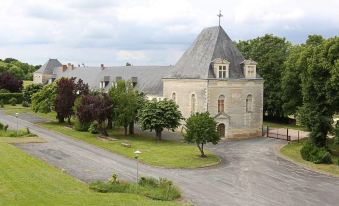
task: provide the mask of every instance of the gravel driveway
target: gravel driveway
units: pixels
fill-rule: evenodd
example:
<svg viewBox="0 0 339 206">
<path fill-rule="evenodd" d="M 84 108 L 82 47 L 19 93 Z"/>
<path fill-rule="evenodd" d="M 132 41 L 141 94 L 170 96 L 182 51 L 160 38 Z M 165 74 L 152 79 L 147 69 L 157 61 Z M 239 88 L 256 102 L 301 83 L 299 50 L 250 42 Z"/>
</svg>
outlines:
<svg viewBox="0 0 339 206">
<path fill-rule="evenodd" d="M 197 205 L 204 205 L 214 206 L 229 205 L 233 206 L 242 205 L 252 205 L 297 206 L 301 205 L 314 206 L 323 205 L 334 206 L 339 204 L 339 178 L 329 176 L 310 171 L 283 159 L 275 154 L 276 148 L 285 142 L 276 139 L 259 138 L 250 140 L 232 141 L 227 141 L 215 146 L 209 146 L 209 149 L 220 155 L 223 159 L 222 165 L 216 167 L 200 169 L 166 169 L 156 168 L 145 165 L 140 165 L 140 173 L 145 176 L 166 177 L 174 181 L 182 190 L 186 199 Z M 136 161 L 109 152 L 83 142 L 77 141 L 54 132 L 36 126 L 24 121 L 19 121 L 20 127 L 30 127 L 31 131 L 37 134 L 48 141 L 47 143 L 17 145 L 23 150 L 58 167 L 66 170 L 69 174 L 87 182 L 99 179 L 105 180 L 114 172 L 118 173 L 124 179 L 135 181 L 136 171 Z M 17 123 L 14 117 L 7 116 L 0 112 L 0 120 L 13 126 Z"/>
</svg>

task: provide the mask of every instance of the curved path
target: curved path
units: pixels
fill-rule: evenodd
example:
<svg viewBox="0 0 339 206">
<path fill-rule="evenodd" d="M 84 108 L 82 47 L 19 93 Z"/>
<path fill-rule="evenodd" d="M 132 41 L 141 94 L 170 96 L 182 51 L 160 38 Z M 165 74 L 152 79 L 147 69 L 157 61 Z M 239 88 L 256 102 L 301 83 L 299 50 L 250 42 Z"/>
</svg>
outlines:
<svg viewBox="0 0 339 206">
<path fill-rule="evenodd" d="M 216 167 L 192 170 L 155 168 L 145 165 L 140 165 L 140 173 L 145 176 L 166 177 L 174 181 L 182 190 L 186 199 L 197 205 L 207 205 L 212 206 L 229 205 L 233 206 L 242 205 L 260 205 L 289 206 L 305 205 L 310 206 L 324 205 L 333 206 L 339 204 L 339 178 L 329 176 L 310 171 L 283 159 L 275 155 L 275 148 L 285 142 L 273 139 L 259 138 L 248 140 L 224 142 L 216 146 L 209 146 L 209 148 L 220 155 L 224 159 L 221 165 Z M 99 179 L 105 180 L 114 172 L 118 173 L 122 178 L 135 181 L 136 171 L 136 161 L 109 152 L 83 142 L 77 141 L 65 136 L 39 127 L 25 121 L 19 120 L 19 127 L 29 127 L 35 133 L 48 141 L 47 143 L 17 145 L 23 150 L 48 162 L 56 167 L 64 169 L 70 174 L 84 181 L 88 182 Z M 16 124 L 16 118 L 0 113 L 0 121 L 8 124 L 13 128 Z"/>
</svg>

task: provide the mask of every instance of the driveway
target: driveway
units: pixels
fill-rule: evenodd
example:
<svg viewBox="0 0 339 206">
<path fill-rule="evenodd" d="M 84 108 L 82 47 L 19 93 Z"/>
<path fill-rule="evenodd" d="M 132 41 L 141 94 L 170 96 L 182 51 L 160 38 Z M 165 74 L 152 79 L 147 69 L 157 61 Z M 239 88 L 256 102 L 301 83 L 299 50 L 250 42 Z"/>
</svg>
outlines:
<svg viewBox="0 0 339 206">
<path fill-rule="evenodd" d="M 258 138 L 249 140 L 235 141 L 227 141 L 215 146 L 209 146 L 209 149 L 220 155 L 223 159 L 222 165 L 216 167 L 192 170 L 186 169 L 162 169 L 144 165 L 140 165 L 140 173 L 145 176 L 166 177 L 174 181 L 182 190 L 185 198 L 197 205 L 204 205 L 214 206 L 229 205 L 233 206 L 242 205 L 254 205 L 297 206 L 302 205 L 313 206 L 324 205 L 333 206 L 339 203 L 339 178 L 329 176 L 310 171 L 283 159 L 275 154 L 275 148 L 285 142 L 276 139 Z M 47 143 L 17 145 L 23 150 L 58 167 L 66 170 L 69 174 L 87 182 L 99 179 L 106 180 L 114 172 L 118 173 L 124 179 L 135 181 L 136 171 L 136 161 L 109 152 L 83 142 L 78 141 L 39 127 L 25 121 L 19 120 L 19 127 L 29 127 L 32 132 L 47 140 Z M 15 118 L 0 113 L 0 120 L 15 128 L 16 122 Z"/>
</svg>

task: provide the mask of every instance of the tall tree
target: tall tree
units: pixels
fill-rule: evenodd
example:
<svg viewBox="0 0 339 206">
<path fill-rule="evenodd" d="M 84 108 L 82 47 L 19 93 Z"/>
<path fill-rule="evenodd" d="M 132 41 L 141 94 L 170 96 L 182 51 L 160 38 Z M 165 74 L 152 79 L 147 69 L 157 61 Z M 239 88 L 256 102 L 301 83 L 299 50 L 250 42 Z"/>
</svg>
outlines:
<svg viewBox="0 0 339 206">
<path fill-rule="evenodd" d="M 72 114 L 73 114 L 73 110 L 74 102 L 76 98 L 75 87 L 75 78 L 61 78 L 57 83 L 57 87 L 56 91 L 57 95 L 54 103 L 55 105 L 55 110 L 57 114 L 57 118 L 59 121 L 59 123 L 63 123 L 65 118 L 68 118 L 68 122 L 70 123 L 70 119 Z"/>
<path fill-rule="evenodd" d="M 183 120 L 182 115 L 174 101 L 165 99 L 166 100 L 155 101 L 157 100 L 147 101 L 139 112 L 138 116 L 138 120 L 143 130 L 148 130 L 152 131 L 155 130 L 157 139 L 161 141 L 162 130 L 166 129 L 174 131 L 180 125 L 180 121 Z"/>
<path fill-rule="evenodd" d="M 26 101 L 27 103 L 31 103 L 31 99 L 33 94 L 38 92 L 39 91 L 43 88 L 43 85 L 41 84 L 31 84 L 29 85 L 25 88 L 23 90 L 23 101 Z"/>
<path fill-rule="evenodd" d="M 217 144 L 220 139 L 220 137 L 216 129 L 217 125 L 217 124 L 213 117 L 210 116 L 208 112 L 204 113 L 196 113 L 194 114 L 186 120 L 185 131 L 184 137 L 186 142 L 196 144 L 201 154 L 201 157 L 206 157 L 205 153 L 204 152 L 204 145 L 210 142 L 214 144 Z"/>
<path fill-rule="evenodd" d="M 284 63 L 287 57 L 289 49 L 290 43 L 286 41 L 286 39 L 267 34 L 267 35 L 250 40 L 246 41 L 240 41 L 237 45 L 240 50 L 247 59 L 251 58 L 252 59 L 258 62 L 257 66 L 258 72 L 265 80 L 264 87 L 264 115 L 265 113 L 271 118 L 280 118 L 284 116 L 282 108 L 281 91 L 281 75 L 283 71 Z"/>
<path fill-rule="evenodd" d="M 135 121 L 137 113 L 138 103 L 138 94 L 133 88 L 132 84 L 123 80 L 120 81 L 118 81 L 116 85 L 111 88 L 109 92 L 113 102 L 114 102 L 114 106 L 113 115 L 118 125 L 123 126 L 125 135 L 129 134 L 128 133 L 128 128 L 131 124 L 131 123 Z"/>
<path fill-rule="evenodd" d="M 339 110 L 339 86 L 338 82 L 339 78 L 339 62 L 339 37 L 331 38 L 325 41 L 321 45 L 311 47 L 311 54 L 307 59 L 307 69 L 303 71 L 301 75 L 302 84 L 303 106 L 299 109 L 302 124 L 311 130 L 310 138 L 315 145 L 319 147 L 322 147 L 326 145 L 326 138 L 328 133 L 332 127 L 333 116 L 335 112 Z"/>
</svg>

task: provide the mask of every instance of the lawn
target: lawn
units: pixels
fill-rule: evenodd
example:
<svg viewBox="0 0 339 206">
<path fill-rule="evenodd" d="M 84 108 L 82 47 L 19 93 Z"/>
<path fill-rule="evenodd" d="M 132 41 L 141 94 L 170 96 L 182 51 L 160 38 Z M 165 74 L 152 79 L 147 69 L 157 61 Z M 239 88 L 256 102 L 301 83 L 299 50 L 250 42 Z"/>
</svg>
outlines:
<svg viewBox="0 0 339 206">
<path fill-rule="evenodd" d="M 100 139 L 95 135 L 88 132 L 79 132 L 54 122 L 50 122 L 48 123 L 40 123 L 39 125 L 48 129 L 59 132 L 63 134 L 86 142 L 116 153 L 126 156 L 130 158 L 134 158 L 134 151 L 139 150 L 141 151 L 140 161 L 150 165 L 168 168 L 194 168 L 208 166 L 217 164 L 220 162 L 220 158 L 206 150 L 207 158 L 201 158 L 198 148 L 196 146 L 177 141 L 170 141 L 166 140 L 156 141 L 155 138 L 140 135 L 128 136 L 124 136 L 122 130 L 109 131 L 110 136 L 114 136 L 117 140 L 112 141 Z M 122 146 L 121 143 L 127 143 L 132 144 L 130 148 Z"/>
<path fill-rule="evenodd" d="M 335 175 L 335 176 L 339 176 L 339 166 L 334 164 L 315 164 L 311 162 L 303 160 L 300 153 L 300 149 L 302 148 L 302 141 L 299 143 L 293 141 L 281 148 L 281 153 L 286 156 L 292 160 L 305 166 L 311 169 L 321 171 Z M 336 156 L 332 156 L 333 161 L 337 161 L 338 157 Z"/>
<path fill-rule="evenodd" d="M 277 128 L 286 128 L 298 130 L 306 131 L 308 130 L 300 126 L 291 124 L 278 123 L 265 121 L 263 123 L 264 129 L 267 125 L 268 127 Z"/>
<path fill-rule="evenodd" d="M 24 80 L 23 83 L 23 87 L 25 88 L 30 85 L 33 84 L 33 81 L 28 80 Z"/>
<path fill-rule="evenodd" d="M 155 201 L 148 198 L 133 194 L 109 193 L 105 194 L 95 192 L 90 190 L 87 184 L 81 182 L 44 162 L 30 156 L 12 145 L 5 143 L 0 143 L 0 205 L 25 206 L 81 206 L 85 205 L 106 206 L 120 206 L 134 205 L 167 206 L 182 205 L 178 202 Z"/>
<path fill-rule="evenodd" d="M 5 105 L 4 108 L 1 108 L 0 110 L 2 109 L 6 111 L 4 112 L 8 115 L 15 115 L 15 113 L 23 114 L 24 113 L 31 114 L 39 117 L 48 119 L 54 121 L 52 120 L 56 120 L 56 114 L 55 112 L 45 113 L 36 113 L 29 107 L 24 107 L 20 105 L 13 106 L 11 105 Z"/>
<path fill-rule="evenodd" d="M 0 129 L 0 143 L 33 143 L 31 142 L 37 143 L 44 142 L 44 140 L 40 138 L 33 134 L 28 134 L 26 130 L 19 130 L 18 133 L 16 131 L 12 130 L 4 130 Z"/>
</svg>

